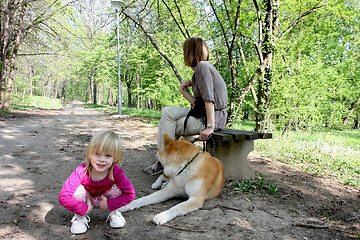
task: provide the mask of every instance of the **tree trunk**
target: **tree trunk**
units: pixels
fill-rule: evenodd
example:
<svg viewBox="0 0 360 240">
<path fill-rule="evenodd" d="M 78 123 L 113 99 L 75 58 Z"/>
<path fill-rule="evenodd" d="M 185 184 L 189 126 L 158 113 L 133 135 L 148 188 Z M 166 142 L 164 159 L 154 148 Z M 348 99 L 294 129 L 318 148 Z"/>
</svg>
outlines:
<svg viewBox="0 0 360 240">
<path fill-rule="evenodd" d="M 51 91 L 49 95 L 50 98 L 56 98 L 57 96 L 57 87 L 56 86 L 57 82 L 56 79 L 54 83 L 53 83 L 51 87 Z"/>
<path fill-rule="evenodd" d="M 127 92 L 128 98 L 128 106 L 132 107 L 133 105 L 132 93 L 131 84 L 131 80 L 127 79 L 127 81 L 124 81 L 126 85 Z"/>
<path fill-rule="evenodd" d="M 89 93 L 89 99 L 90 103 L 92 100 L 94 104 L 97 104 L 96 97 L 96 84 L 93 79 L 95 74 L 96 68 L 95 66 L 94 68 L 92 68 L 89 77 L 88 75 L 89 83 L 90 90 Z"/>
<path fill-rule="evenodd" d="M 33 69 L 31 69 L 31 78 L 29 80 L 29 96 L 32 96 L 33 94 L 33 80 L 32 82 L 34 74 Z"/>
<path fill-rule="evenodd" d="M 88 98 L 89 102 L 91 102 L 93 98 L 93 87 L 94 89 L 93 85 L 93 81 L 91 76 L 88 77 L 89 81 L 89 85 Z"/>
<path fill-rule="evenodd" d="M 9 24 L 10 20 L 10 6 L 6 6 L 8 7 L 3 11 L 3 15 L 1 18 L 2 24 L 2 28 L 0 33 L 1 39 L 0 54 L 0 107 L 1 105 L 2 107 L 5 96 L 5 88 L 6 80 L 8 69 L 8 61 L 7 57 L 9 53 L 9 46 L 8 44 L 10 32 Z"/>
<path fill-rule="evenodd" d="M 232 115 L 230 119 L 229 120 L 229 126 L 230 128 L 233 124 L 235 120 L 238 115 L 242 103 L 249 91 L 253 94 L 253 97 L 256 103 L 258 102 L 257 98 L 253 85 L 257 82 L 258 78 L 258 76 L 256 76 L 248 82 L 247 86 L 244 87 L 239 97 L 236 99 L 236 103 L 238 104 L 237 108 L 232 112 Z"/>
<path fill-rule="evenodd" d="M 26 93 L 27 82 L 30 81 L 28 80 L 30 79 L 26 80 L 23 88 L 22 103 L 24 103 L 24 101 Z"/>
<path fill-rule="evenodd" d="M 103 99 L 102 88 L 103 87 L 99 86 L 98 91 L 98 100 L 99 104 L 103 104 L 104 103 Z"/>
<path fill-rule="evenodd" d="M 108 104 L 112 106 L 114 101 L 113 100 L 113 93 L 111 88 L 109 88 L 109 89 Z"/>
<path fill-rule="evenodd" d="M 93 86 L 93 104 L 95 104 L 96 106 L 97 102 L 97 83 L 94 83 Z"/>
<path fill-rule="evenodd" d="M 3 106 L 5 99 L 6 81 L 7 75 L 8 77 L 9 62 L 7 58 L 4 58 L 2 61 L 1 69 L 0 74 L 0 102 L 1 106 Z"/>
<path fill-rule="evenodd" d="M 66 89 L 67 81 L 66 79 L 63 83 L 61 91 L 61 103 L 64 104 L 66 96 Z"/>
<path fill-rule="evenodd" d="M 347 126 L 349 119 L 355 110 L 356 108 L 360 103 L 360 97 L 357 102 L 353 103 L 350 109 L 350 111 L 344 121 L 343 127 L 344 125 L 344 127 Z"/>
<path fill-rule="evenodd" d="M 255 45 L 259 60 L 258 83 L 258 92 L 257 94 L 258 98 L 256 116 L 256 131 L 262 131 L 265 129 L 267 116 L 269 113 L 269 99 L 270 89 L 272 82 L 272 63 L 275 45 L 278 40 L 288 32 L 289 32 L 307 16 L 313 14 L 319 9 L 325 6 L 320 4 L 315 6 L 307 11 L 302 13 L 285 29 L 281 32 L 279 32 L 279 12 L 278 12 L 280 1 L 278 0 L 263 0 L 263 3 L 265 14 L 261 13 L 257 0 L 253 0 L 254 6 L 256 7 L 259 29 L 259 37 L 258 41 Z M 264 21 L 262 19 L 262 15 L 266 15 Z"/>
<path fill-rule="evenodd" d="M 141 84 L 137 83 L 137 109 L 140 109 L 140 101 L 139 92 L 140 90 L 139 85 Z"/>
<path fill-rule="evenodd" d="M 275 37 L 274 35 L 278 30 L 278 12 L 279 0 L 264 0 L 264 4 L 265 18 L 262 22 L 261 16 L 260 9 L 258 8 L 256 0 L 253 0 L 254 3 L 257 9 L 258 14 L 259 30 L 259 40 L 256 46 L 259 58 L 258 85 L 257 102 L 257 108 L 255 120 L 256 120 L 256 131 L 264 131 L 266 124 L 266 117 L 268 113 L 269 99 L 270 89 L 272 81 L 272 63 L 274 48 L 274 41 Z"/>
<path fill-rule="evenodd" d="M 10 70 L 8 79 L 6 87 L 6 93 L 3 104 L 2 109 L 8 110 L 10 106 L 10 102 L 12 91 L 13 81 L 15 73 L 16 61 L 16 59 L 21 40 L 21 36 L 22 30 L 21 25 L 22 25 L 25 7 L 25 5 L 23 5 L 21 10 L 20 11 L 18 26 L 18 29 L 16 33 L 15 39 L 15 43 L 10 62 Z"/>
<path fill-rule="evenodd" d="M 354 129 L 359 129 L 359 124 L 360 114 L 359 114 L 355 117 L 354 122 L 354 123 L 352 127 Z"/>
</svg>

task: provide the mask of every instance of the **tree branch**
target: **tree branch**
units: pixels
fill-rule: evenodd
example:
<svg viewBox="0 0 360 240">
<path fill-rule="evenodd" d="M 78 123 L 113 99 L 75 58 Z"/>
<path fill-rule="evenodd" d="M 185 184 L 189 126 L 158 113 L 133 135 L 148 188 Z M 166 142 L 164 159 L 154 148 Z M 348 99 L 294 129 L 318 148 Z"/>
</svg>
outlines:
<svg viewBox="0 0 360 240">
<path fill-rule="evenodd" d="M 292 29 L 305 17 L 315 12 L 320 8 L 326 6 L 324 5 L 321 5 L 317 6 L 304 13 L 303 13 L 294 20 L 286 29 L 279 33 L 277 37 L 274 40 L 276 41 L 280 39 L 284 34 Z"/>
<path fill-rule="evenodd" d="M 185 39 L 188 38 L 182 29 L 176 18 L 173 14 L 170 8 L 164 0 L 162 0 L 162 1 L 168 10 L 176 24 L 180 30 Z M 180 16 L 180 17 L 182 21 L 181 14 Z"/>
<path fill-rule="evenodd" d="M 227 50 L 228 49 L 230 48 L 229 44 L 227 40 L 226 33 L 221 21 L 220 20 L 215 9 L 212 1 L 210 0 L 209 1 L 210 5 L 213 11 L 218 22 L 222 32 L 226 46 L 227 46 Z"/>
<path fill-rule="evenodd" d="M 128 14 L 123 10 L 122 13 L 128 18 L 136 24 L 143 32 L 150 41 L 155 48 L 158 52 L 169 64 L 174 72 L 180 83 L 182 82 L 182 79 L 177 69 L 173 63 L 167 55 L 161 50 L 156 42 L 143 26 L 140 22 L 136 21 L 133 17 Z"/>
<path fill-rule="evenodd" d="M 257 17 L 259 26 L 259 37 L 258 42 L 254 42 L 255 48 L 257 52 L 260 61 L 260 65 L 262 65 L 264 61 L 263 59 L 263 55 L 261 50 L 261 46 L 263 41 L 263 34 L 262 36 L 263 30 L 263 22 L 262 22 L 260 10 L 256 0 L 253 0 L 254 5 L 257 13 Z"/>
<path fill-rule="evenodd" d="M 183 26 L 186 33 L 187 38 L 190 38 L 190 35 L 183 20 L 183 19 L 180 8 L 179 7 L 176 1 L 177 0 L 174 0 L 176 7 L 180 16 L 180 20 L 181 20 Z"/>
</svg>

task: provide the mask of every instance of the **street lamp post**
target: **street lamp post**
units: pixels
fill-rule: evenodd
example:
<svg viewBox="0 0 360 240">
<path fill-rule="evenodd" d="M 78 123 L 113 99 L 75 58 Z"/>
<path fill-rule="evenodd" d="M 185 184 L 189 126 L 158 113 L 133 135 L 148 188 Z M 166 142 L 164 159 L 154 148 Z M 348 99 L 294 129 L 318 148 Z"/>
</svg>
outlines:
<svg viewBox="0 0 360 240">
<path fill-rule="evenodd" d="M 120 51 L 119 34 L 119 12 L 117 8 L 116 10 L 117 28 L 117 59 L 118 77 L 118 114 L 121 115 L 122 115 L 122 105 L 121 82 L 120 64 Z"/>
<path fill-rule="evenodd" d="M 121 82 L 120 63 L 120 52 L 119 33 L 119 14 L 120 16 L 119 9 L 116 7 L 120 7 L 124 6 L 124 3 L 122 1 L 116 0 L 112 0 L 111 2 L 112 6 L 115 6 L 117 26 L 117 59 L 118 77 L 118 113 L 120 117 L 122 114 L 122 105 Z"/>
</svg>

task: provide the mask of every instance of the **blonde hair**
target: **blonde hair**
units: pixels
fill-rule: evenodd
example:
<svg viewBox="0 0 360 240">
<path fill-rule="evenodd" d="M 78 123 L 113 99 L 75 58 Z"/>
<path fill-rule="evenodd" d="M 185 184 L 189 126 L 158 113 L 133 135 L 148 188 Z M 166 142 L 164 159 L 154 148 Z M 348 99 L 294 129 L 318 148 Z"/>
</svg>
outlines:
<svg viewBox="0 0 360 240">
<path fill-rule="evenodd" d="M 112 131 L 108 130 L 104 130 L 95 133 L 91 139 L 87 148 L 86 157 L 86 166 L 85 170 L 91 177 L 91 158 L 92 154 L 96 153 L 100 153 L 104 152 L 111 155 L 115 161 L 112 165 L 109 170 L 109 176 L 112 181 L 114 181 L 113 174 L 113 169 L 115 164 L 120 165 L 122 161 L 123 157 L 123 150 L 121 138 L 117 134 Z"/>
<path fill-rule="evenodd" d="M 196 67 L 199 62 L 202 61 L 208 61 L 209 57 L 209 51 L 207 46 L 205 42 L 200 38 L 189 38 L 184 42 L 183 46 L 183 50 L 184 60 L 185 66 L 194 67 Z"/>
</svg>

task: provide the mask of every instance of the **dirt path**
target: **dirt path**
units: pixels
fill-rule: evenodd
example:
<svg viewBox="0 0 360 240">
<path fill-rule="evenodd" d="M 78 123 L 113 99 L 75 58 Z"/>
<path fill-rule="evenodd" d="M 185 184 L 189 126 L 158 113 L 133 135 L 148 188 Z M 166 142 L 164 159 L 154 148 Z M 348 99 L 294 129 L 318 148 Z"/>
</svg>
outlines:
<svg viewBox="0 0 360 240">
<path fill-rule="evenodd" d="M 140 172 L 142 168 L 151 164 L 154 160 L 157 129 L 139 118 L 113 118 L 109 115 L 82 108 L 79 104 L 66 105 L 64 111 L 43 111 L 19 112 L 5 116 L 0 115 L 0 239 L 358 239 L 360 232 L 360 192 L 356 189 L 339 184 L 329 179 L 309 174 L 277 161 L 263 158 L 254 153 L 250 155 L 251 162 L 266 181 L 278 185 L 277 196 L 270 195 L 263 191 L 255 191 L 245 194 L 234 193 L 230 188 L 231 182 L 227 181 L 221 193 L 216 199 L 205 202 L 202 209 L 174 219 L 165 226 L 156 226 L 150 221 L 154 215 L 183 200 L 175 199 L 162 204 L 146 207 L 123 214 L 128 224 L 123 229 L 113 229 L 105 222 L 107 213 L 96 209 L 91 216 L 90 229 L 86 234 L 75 236 L 70 233 L 69 229 L 72 213 L 61 207 L 57 200 L 58 194 L 65 180 L 76 167 L 83 162 L 87 144 L 94 132 L 101 129 L 111 129 L 121 135 L 125 148 L 122 168 L 134 185 L 138 198 L 153 192 L 150 187 L 156 176 L 148 176 Z"/>
</svg>

